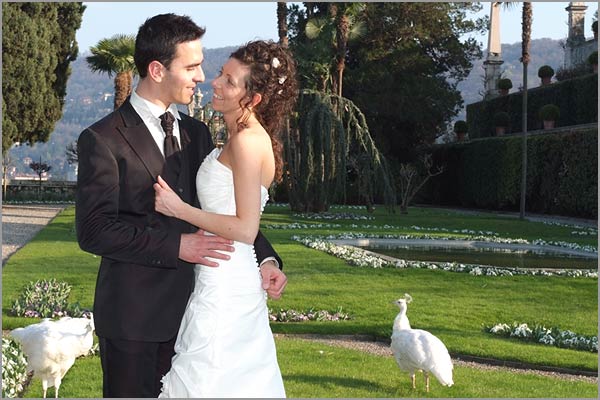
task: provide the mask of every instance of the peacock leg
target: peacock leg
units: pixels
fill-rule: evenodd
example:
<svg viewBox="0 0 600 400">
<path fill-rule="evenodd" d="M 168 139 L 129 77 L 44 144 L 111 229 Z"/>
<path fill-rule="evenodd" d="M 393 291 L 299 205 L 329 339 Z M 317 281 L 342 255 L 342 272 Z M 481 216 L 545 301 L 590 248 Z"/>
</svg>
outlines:
<svg viewBox="0 0 600 400">
<path fill-rule="evenodd" d="M 429 392 L 429 373 L 427 372 L 425 372 L 425 378 L 426 388 L 426 392 Z"/>
<path fill-rule="evenodd" d="M 414 389 L 416 389 L 416 379 L 414 371 L 411 375 L 412 387 Z"/>
</svg>

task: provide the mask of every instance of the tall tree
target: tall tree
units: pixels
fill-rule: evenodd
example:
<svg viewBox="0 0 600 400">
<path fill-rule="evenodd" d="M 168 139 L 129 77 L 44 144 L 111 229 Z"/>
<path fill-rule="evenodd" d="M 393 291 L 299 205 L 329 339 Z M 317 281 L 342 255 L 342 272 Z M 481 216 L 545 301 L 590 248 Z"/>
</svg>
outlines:
<svg viewBox="0 0 600 400">
<path fill-rule="evenodd" d="M 134 61 L 135 39 L 135 35 L 129 35 L 119 34 L 109 38 L 100 40 L 97 45 L 90 48 L 92 55 L 88 56 L 86 60 L 91 70 L 95 72 L 107 73 L 110 78 L 115 73 L 114 83 L 115 87 L 114 100 L 114 109 L 119 108 L 131 93 L 134 73 L 136 73 L 136 69 Z"/>
<path fill-rule="evenodd" d="M 485 19 L 473 20 L 467 19 L 467 12 L 477 12 L 482 7 L 475 3 L 406 3 L 378 2 L 367 4 L 364 12 L 367 35 L 353 42 L 349 42 L 345 78 L 345 96 L 353 101 L 364 113 L 370 129 L 379 147 L 402 163 L 413 161 L 417 155 L 415 151 L 419 146 L 433 143 L 435 139 L 445 133 L 449 122 L 458 113 L 463 101 L 456 84 L 467 77 L 472 68 L 472 61 L 481 56 L 481 48 L 475 39 L 463 39 L 468 33 L 486 30 Z"/>
<path fill-rule="evenodd" d="M 65 151 L 65 156 L 67 161 L 69 165 L 73 165 L 78 164 L 77 142 L 78 141 L 73 141 L 66 146 Z"/>
<path fill-rule="evenodd" d="M 288 30 L 287 23 L 287 6 L 286 2 L 277 2 L 277 25 L 278 29 L 279 43 L 284 47 L 288 48 L 288 39 L 287 34 Z"/>
<path fill-rule="evenodd" d="M 343 82 L 343 78 L 345 67 L 345 61 L 347 54 L 347 47 L 349 39 L 356 39 L 365 36 L 365 26 L 360 19 L 365 8 L 363 3 L 356 2 L 354 3 L 332 3 L 332 7 L 334 20 L 336 29 L 336 60 L 337 82 L 337 92 L 338 96 L 342 97 Z"/>
<path fill-rule="evenodd" d="M 336 95 L 309 90 L 303 90 L 300 95 L 298 109 L 297 133 L 289 136 L 294 140 L 284 142 L 286 153 L 295 155 L 286 159 L 287 169 L 285 173 L 289 174 L 289 191 L 290 207 L 295 211 L 326 212 L 331 203 L 345 201 L 349 171 L 359 175 L 358 188 L 358 199 L 366 205 L 369 211 L 373 210 L 374 197 L 379 194 L 392 211 L 396 201 L 391 175 L 386 160 L 380 153 L 371 137 L 363 114 L 350 100 Z M 297 151 L 289 151 L 293 145 Z"/>
<path fill-rule="evenodd" d="M 332 75 L 333 90 L 338 96 L 342 96 L 343 82 L 343 77 L 345 68 L 348 42 L 364 36 L 366 32 L 365 27 L 361 19 L 363 13 L 365 8 L 364 3 L 327 3 L 327 14 L 316 16 L 307 20 L 305 31 L 308 38 L 312 40 L 319 38 L 324 39 L 322 43 L 330 45 L 333 55 L 331 62 Z"/>
<path fill-rule="evenodd" d="M 9 151 L 7 151 L 7 152 L 3 154 L 2 172 L 3 180 L 3 198 L 6 199 L 8 182 L 8 174 L 11 167 L 13 167 L 13 159 L 12 159 Z"/>
<path fill-rule="evenodd" d="M 532 15 L 532 4 L 527 1 L 523 2 L 522 11 L 522 56 L 521 60 L 523 65 L 523 91 L 522 114 L 522 168 L 521 187 L 520 210 L 520 219 L 524 220 L 525 209 L 527 180 L 527 132 L 528 128 L 527 123 L 527 96 L 528 92 L 527 79 L 527 70 L 530 59 L 530 53 L 529 55 L 531 37 Z"/>
<path fill-rule="evenodd" d="M 326 211 L 331 203 L 337 201 L 345 202 L 348 184 L 356 184 L 355 199 L 366 205 L 368 210 L 373 211 L 374 196 L 378 195 L 393 209 L 395 198 L 391 175 L 386 162 L 372 139 L 363 114 L 353 102 L 339 95 L 346 57 L 346 45 L 350 39 L 357 36 L 351 32 L 361 31 L 359 24 L 354 24 L 349 17 L 351 10 L 360 10 L 348 4 L 306 3 L 304 12 L 294 5 L 290 7 L 290 27 L 291 37 L 290 46 L 295 54 L 302 84 L 309 88 L 301 93 L 298 108 L 298 118 L 285 145 L 290 205 L 293 210 L 318 212 Z"/>
<path fill-rule="evenodd" d="M 528 161 L 527 152 L 527 133 L 528 129 L 527 120 L 528 89 L 527 74 L 528 65 L 530 60 L 530 47 L 531 37 L 532 15 L 532 3 L 527 1 L 522 3 L 522 52 L 521 61 L 523 66 L 522 71 L 523 82 L 522 87 L 522 140 L 521 144 L 522 160 L 521 190 L 520 203 L 520 219 L 523 220 L 525 215 L 527 180 L 527 165 Z M 505 2 L 504 5 L 508 8 L 518 5 L 517 2 Z"/>
<path fill-rule="evenodd" d="M 77 57 L 78 47 L 75 38 L 76 31 L 80 26 L 85 7 L 81 3 L 55 2 L 32 3 L 10 3 L 2 2 L 2 46 L 3 50 L 2 61 L 2 147 L 3 155 L 14 143 L 24 143 L 47 142 L 57 120 L 61 118 L 68 77 L 70 76 L 70 63 Z"/>
</svg>

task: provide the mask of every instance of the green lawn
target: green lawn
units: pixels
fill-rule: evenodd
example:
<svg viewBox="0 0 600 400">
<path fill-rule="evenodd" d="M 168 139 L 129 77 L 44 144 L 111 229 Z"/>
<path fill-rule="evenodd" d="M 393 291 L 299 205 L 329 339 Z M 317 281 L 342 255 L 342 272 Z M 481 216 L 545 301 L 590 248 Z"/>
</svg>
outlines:
<svg viewBox="0 0 600 400">
<path fill-rule="evenodd" d="M 338 220 L 316 220 L 294 217 L 287 208 L 268 206 L 263 217 L 262 226 L 298 222 L 306 224 L 342 224 L 340 228 L 302 229 L 263 229 L 283 259 L 289 283 L 283 298 L 269 303 L 272 308 L 315 309 L 335 310 L 340 306 L 353 317 L 349 322 L 272 323 L 273 331 L 281 333 L 363 334 L 385 339 L 391 335 L 391 326 L 398 309 L 389 302 L 409 292 L 415 301 L 409 305 L 408 316 L 413 327 L 429 330 L 442 339 L 452 354 L 472 355 L 541 365 L 597 371 L 598 353 L 563 349 L 498 337 L 483 332 L 482 327 L 500 322 L 538 323 L 570 330 L 583 335 L 598 335 L 598 279 L 557 277 L 488 277 L 441 271 L 414 269 L 377 269 L 353 267 L 334 257 L 306 247 L 292 240 L 291 235 L 321 235 L 348 231 L 398 234 L 423 233 L 418 227 L 493 231 L 503 237 L 569 242 L 597 246 L 597 236 L 579 236 L 571 234 L 573 228 L 524 221 L 482 213 L 475 215 L 433 209 L 411 208 L 408 215 L 388 214 L 380 207 L 374 214 L 375 220 L 358 221 Z M 399 372 L 392 359 L 333 348 L 327 351 L 332 357 L 315 361 L 315 349 L 324 346 L 295 340 L 278 339 L 279 358 L 289 397 L 425 397 L 422 385 L 413 393 L 408 375 Z M 85 307 L 91 307 L 99 259 L 78 249 L 74 229 L 74 208 L 68 208 L 24 248 L 11 257 L 3 271 L 3 330 L 34 323 L 31 319 L 8 316 L 10 305 L 28 281 L 44 278 L 56 278 L 73 284 L 72 301 L 78 301 Z M 597 385 L 570 382 L 554 378 L 457 368 L 454 388 L 443 388 L 435 381 L 429 397 L 597 397 Z M 82 373 L 99 374 L 98 358 L 80 359 L 66 378 L 60 397 L 100 397 L 100 383 L 87 382 L 85 390 L 78 387 L 69 392 L 67 380 L 76 377 L 75 368 L 83 368 Z M 330 211 L 368 215 L 364 210 L 335 209 Z M 27 395 L 39 396 L 42 392 L 35 392 L 35 381 Z M 382 228 L 385 223 L 396 228 Z M 450 233 L 437 232 L 444 237 Z"/>
<path fill-rule="evenodd" d="M 412 390 L 409 376 L 398 369 L 392 357 L 377 356 L 357 351 L 286 338 L 277 340 L 278 357 L 288 398 L 434 398 L 438 397 L 449 398 L 513 398 L 526 397 L 549 398 L 597 398 L 598 390 L 595 384 L 537 375 L 525 372 L 493 371 L 462 367 L 454 367 L 454 387 L 443 387 L 432 377 L 430 383 L 430 392 L 426 393 L 422 374 L 417 375 L 417 388 Z M 102 389 L 102 378 L 100 372 L 100 360 L 98 356 L 79 359 L 65 377 L 58 395 L 62 398 L 80 398 L 101 397 Z M 41 381 L 35 378 L 24 394 L 24 398 L 41 397 L 42 392 Z M 49 398 L 54 395 L 53 389 L 49 389 Z"/>
</svg>

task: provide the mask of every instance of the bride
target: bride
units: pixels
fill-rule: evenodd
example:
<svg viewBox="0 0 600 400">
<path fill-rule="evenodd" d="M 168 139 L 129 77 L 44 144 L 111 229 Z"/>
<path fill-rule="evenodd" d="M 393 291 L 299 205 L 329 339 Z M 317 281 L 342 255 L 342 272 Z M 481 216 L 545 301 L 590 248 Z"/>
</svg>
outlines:
<svg viewBox="0 0 600 400">
<path fill-rule="evenodd" d="M 281 143 L 277 135 L 297 99 L 297 83 L 295 79 L 295 63 L 287 50 L 272 41 L 254 41 L 236 50 L 225 64 L 220 74 L 213 82 L 213 108 L 223 114 L 229 137 L 224 147 L 209 154 L 197 172 L 197 180 L 205 183 L 198 185 L 198 195 L 202 209 L 195 208 L 182 201 L 160 176 L 155 186 L 155 209 L 163 214 L 178 218 L 219 236 L 233 240 L 235 249 L 230 259 L 217 268 L 195 265 L 195 287 L 188 304 L 178 333 L 171 370 L 163 377 L 162 397 L 285 397 L 283 382 L 277 361 L 274 341 L 269 325 L 265 292 L 262 288 L 253 243 L 259 228 L 260 216 L 268 198 L 268 188 L 274 180 L 281 181 L 282 171 Z"/>
</svg>

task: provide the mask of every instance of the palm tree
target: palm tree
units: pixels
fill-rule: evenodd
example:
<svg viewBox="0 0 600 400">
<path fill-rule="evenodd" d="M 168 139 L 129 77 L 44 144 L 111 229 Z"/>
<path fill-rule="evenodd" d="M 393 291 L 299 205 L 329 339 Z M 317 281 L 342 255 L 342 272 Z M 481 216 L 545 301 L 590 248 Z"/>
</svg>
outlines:
<svg viewBox="0 0 600 400">
<path fill-rule="evenodd" d="M 523 93 L 522 116 L 522 169 L 521 188 L 520 211 L 520 219 L 523 220 L 525 212 L 526 190 L 527 166 L 527 89 L 527 69 L 530 59 L 530 53 L 529 55 L 531 37 L 532 15 L 532 3 L 527 1 L 523 2 L 522 13 L 522 56 L 521 60 L 523 65 Z"/>
<path fill-rule="evenodd" d="M 106 72 L 110 78 L 115 73 L 114 83 L 115 87 L 114 100 L 114 109 L 119 108 L 132 91 L 133 79 L 133 75 L 137 73 L 134 61 L 135 36 L 119 34 L 109 38 L 100 40 L 97 45 L 90 48 L 92 55 L 87 57 L 86 60 L 91 70 L 95 72 Z"/>
<path fill-rule="evenodd" d="M 277 2 L 277 23 L 279 39 L 279 43 L 286 48 L 288 47 L 288 40 L 287 33 L 288 29 L 287 24 L 287 6 L 286 2 Z"/>
<path fill-rule="evenodd" d="M 365 7 L 364 3 L 330 3 L 328 6 L 329 15 L 326 17 L 318 17 L 312 18 L 307 22 L 305 31 L 306 35 L 309 39 L 314 39 L 322 35 L 331 35 L 332 45 L 335 52 L 335 68 L 337 73 L 333 90 L 338 96 L 342 96 L 342 89 L 343 75 L 345 68 L 345 59 L 347 51 L 347 45 L 349 41 L 364 36 L 365 32 L 365 26 L 360 19 Z"/>
<path fill-rule="evenodd" d="M 336 69 L 338 73 L 337 82 L 338 80 L 338 95 L 342 97 L 342 91 L 343 75 L 345 67 L 345 59 L 347 51 L 347 45 L 351 35 L 353 39 L 365 35 L 365 26 L 358 19 L 365 9 L 365 3 L 338 3 L 340 8 L 336 10 L 335 20 L 336 30 Z M 336 6 L 331 8 L 334 9 L 339 8 Z M 332 7 L 336 4 L 332 2 Z"/>
<path fill-rule="evenodd" d="M 527 76 L 527 70 L 530 59 L 531 25 L 532 27 L 532 4 L 528 1 L 524 1 L 522 8 L 522 54 L 521 61 L 523 65 L 523 90 L 522 113 L 522 166 L 521 187 L 520 210 L 520 219 L 524 220 L 526 198 L 527 158 L 527 97 L 528 93 Z M 510 7 L 514 6 L 518 3 L 512 2 L 506 2 L 505 6 Z"/>
</svg>

